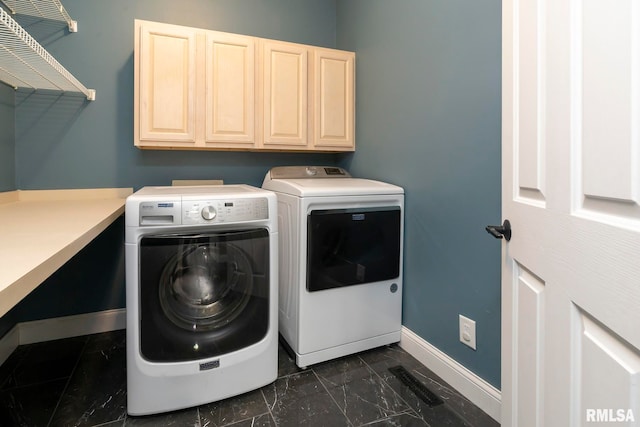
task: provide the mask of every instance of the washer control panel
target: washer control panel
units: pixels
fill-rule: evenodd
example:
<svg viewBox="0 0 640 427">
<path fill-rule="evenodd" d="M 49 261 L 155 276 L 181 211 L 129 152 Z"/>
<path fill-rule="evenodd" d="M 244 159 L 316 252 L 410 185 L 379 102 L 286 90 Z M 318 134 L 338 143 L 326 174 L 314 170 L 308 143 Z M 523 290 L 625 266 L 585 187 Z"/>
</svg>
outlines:
<svg viewBox="0 0 640 427">
<path fill-rule="evenodd" d="M 191 200 L 182 200 L 182 224 L 203 224 L 233 222 L 238 222 L 268 219 L 268 200 L 265 198 L 237 198 L 239 199 Z"/>
</svg>

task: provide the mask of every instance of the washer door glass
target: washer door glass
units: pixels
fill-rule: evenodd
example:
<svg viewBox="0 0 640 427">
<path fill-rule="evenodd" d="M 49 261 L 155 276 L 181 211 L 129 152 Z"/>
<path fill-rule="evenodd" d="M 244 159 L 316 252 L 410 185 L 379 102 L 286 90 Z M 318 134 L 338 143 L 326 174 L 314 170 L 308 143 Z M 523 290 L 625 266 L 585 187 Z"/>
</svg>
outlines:
<svg viewBox="0 0 640 427">
<path fill-rule="evenodd" d="M 159 287 L 159 299 L 164 313 L 176 326 L 189 330 L 213 329 L 224 326 L 239 315 L 248 302 L 252 293 L 253 279 L 251 264 L 245 252 L 232 243 L 206 240 L 195 243 L 185 242 L 175 256 L 167 263 L 161 276 Z"/>
<path fill-rule="evenodd" d="M 266 229 L 185 235 L 159 235 L 142 237 L 140 244 L 140 345 L 142 357 L 151 361 L 183 361 L 215 356 L 243 348 L 259 341 L 266 335 L 269 325 L 269 235 Z"/>
</svg>

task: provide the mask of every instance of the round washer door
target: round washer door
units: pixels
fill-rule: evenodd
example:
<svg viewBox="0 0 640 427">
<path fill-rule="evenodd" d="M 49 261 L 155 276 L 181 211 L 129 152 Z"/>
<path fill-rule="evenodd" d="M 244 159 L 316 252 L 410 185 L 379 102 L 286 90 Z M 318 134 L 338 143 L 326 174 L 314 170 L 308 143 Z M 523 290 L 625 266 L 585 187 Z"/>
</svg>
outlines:
<svg viewBox="0 0 640 427">
<path fill-rule="evenodd" d="M 224 354 L 258 342 L 266 335 L 269 324 L 269 236 L 266 228 L 253 230 L 187 235 L 166 235 L 142 237 L 140 244 L 140 345 L 142 357 L 150 361 L 178 361 L 193 360 Z"/>
<path fill-rule="evenodd" d="M 163 312 L 176 326 L 188 330 L 212 330 L 224 326 L 235 319 L 242 311 L 247 304 L 252 294 L 253 282 L 252 266 L 245 252 L 233 243 L 223 242 L 203 242 L 187 245 L 166 264 L 159 283 L 159 299 Z"/>
</svg>

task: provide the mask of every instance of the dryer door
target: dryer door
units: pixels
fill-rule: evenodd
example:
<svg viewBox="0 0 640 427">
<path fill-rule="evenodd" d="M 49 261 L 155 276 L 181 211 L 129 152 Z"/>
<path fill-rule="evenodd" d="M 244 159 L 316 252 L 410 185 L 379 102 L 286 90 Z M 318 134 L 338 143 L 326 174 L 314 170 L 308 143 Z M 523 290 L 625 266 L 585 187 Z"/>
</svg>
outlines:
<svg viewBox="0 0 640 427">
<path fill-rule="evenodd" d="M 226 353 L 246 347 L 261 340 L 267 334 L 269 312 L 269 236 L 266 228 L 240 231 L 191 235 L 162 235 L 143 237 L 140 244 L 140 346 L 142 355 L 146 360 L 159 362 L 195 360 Z"/>
<path fill-rule="evenodd" d="M 400 271 L 401 213 L 400 207 L 391 207 L 347 209 L 313 210 L 307 217 L 307 290 L 310 292 L 393 279 L 399 276 Z"/>
</svg>

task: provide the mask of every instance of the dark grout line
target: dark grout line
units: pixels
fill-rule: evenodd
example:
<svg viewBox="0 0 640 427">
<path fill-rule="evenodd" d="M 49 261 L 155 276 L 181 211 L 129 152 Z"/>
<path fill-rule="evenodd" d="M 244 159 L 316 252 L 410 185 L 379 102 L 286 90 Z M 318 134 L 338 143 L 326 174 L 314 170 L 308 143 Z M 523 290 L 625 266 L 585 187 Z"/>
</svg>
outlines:
<svg viewBox="0 0 640 427">
<path fill-rule="evenodd" d="M 345 418 L 348 424 L 348 425 L 353 427 L 353 423 L 350 420 L 346 414 L 346 408 L 345 406 L 345 410 L 342 410 L 340 406 L 336 400 L 330 392 L 315 370 L 312 367 L 311 370 L 314 375 L 320 384 L 321 384 L 325 391 L 327 393 L 334 403 L 338 408 Z"/>
</svg>

